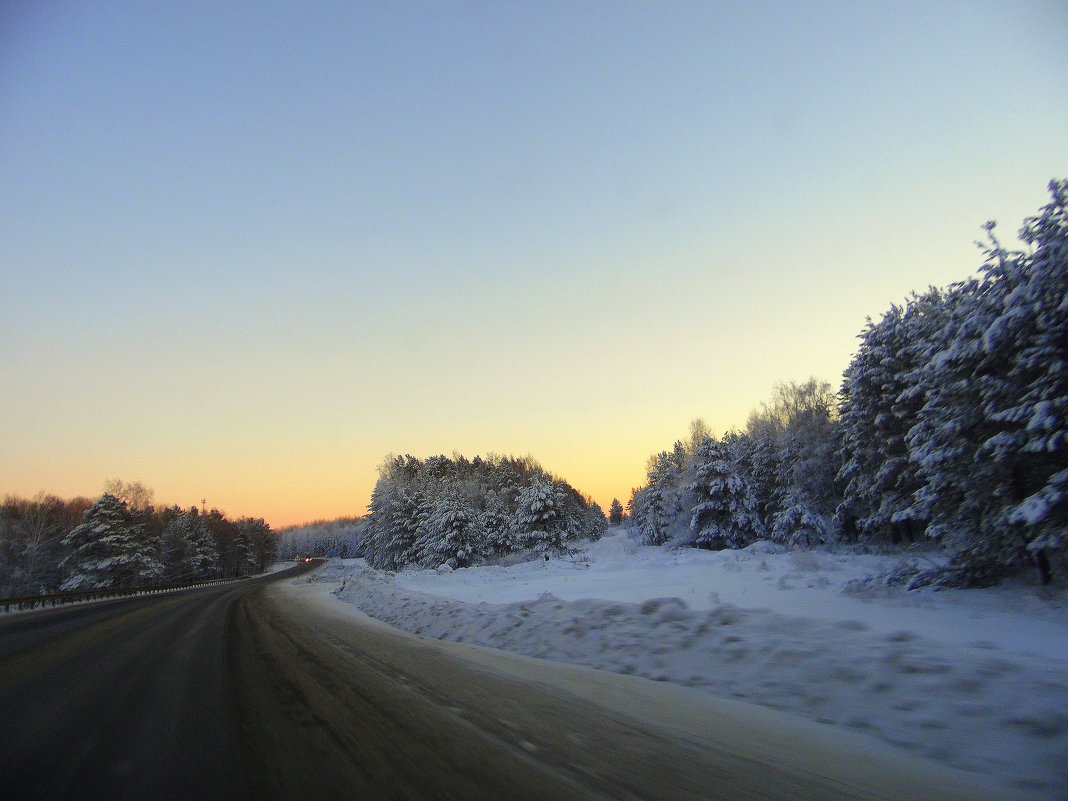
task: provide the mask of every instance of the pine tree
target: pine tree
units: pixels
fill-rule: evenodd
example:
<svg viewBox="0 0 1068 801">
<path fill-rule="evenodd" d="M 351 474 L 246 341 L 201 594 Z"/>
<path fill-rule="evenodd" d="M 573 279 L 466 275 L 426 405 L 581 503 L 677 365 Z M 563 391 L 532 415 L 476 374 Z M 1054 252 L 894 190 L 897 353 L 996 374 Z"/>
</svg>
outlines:
<svg viewBox="0 0 1068 801">
<path fill-rule="evenodd" d="M 482 516 L 481 527 L 485 533 L 487 550 L 489 555 L 502 555 L 518 550 L 520 546 L 511 525 L 511 516 L 496 493 L 490 493 Z"/>
<path fill-rule="evenodd" d="M 186 513 L 176 506 L 163 512 L 164 523 L 160 536 L 160 560 L 163 568 L 161 579 L 164 583 L 201 580 L 217 577 L 220 573 L 218 549 L 208 527 L 200 517 L 195 507 Z"/>
<path fill-rule="evenodd" d="M 383 477 L 379 477 L 373 489 L 370 502 L 368 506 L 369 513 L 364 545 L 365 553 L 370 564 L 377 569 L 389 569 L 394 567 L 392 552 L 386 547 L 392 534 L 393 521 L 392 517 L 393 502 L 397 490 L 392 483 Z"/>
<path fill-rule="evenodd" d="M 789 472 L 785 475 L 781 475 L 783 465 L 778 444 L 772 435 L 766 430 L 761 430 L 752 440 L 751 455 L 749 461 L 751 473 L 748 477 L 754 494 L 755 510 L 765 530 L 770 530 L 775 516 L 779 510 L 780 484 L 785 480 L 790 480 Z"/>
<path fill-rule="evenodd" d="M 188 578 L 187 574 L 190 570 L 189 563 L 192 550 L 190 521 L 181 511 L 176 509 L 176 513 L 164 526 L 160 536 L 160 561 L 162 566 L 161 579 L 162 583 L 174 583 Z"/>
<path fill-rule="evenodd" d="M 796 487 L 791 487 L 781 504 L 781 509 L 774 517 L 771 532 L 772 539 L 789 546 L 802 547 L 811 547 L 828 544 L 834 539 L 834 528 L 830 521 L 816 509 L 803 491 Z"/>
<path fill-rule="evenodd" d="M 62 541 L 70 552 L 61 565 L 70 573 L 61 586 L 61 591 L 147 585 L 158 581 L 163 569 L 149 543 L 145 539 L 143 525 L 137 522 L 125 503 L 112 495 L 106 493 L 83 514 L 84 522 L 75 528 Z"/>
<path fill-rule="evenodd" d="M 421 490 L 405 487 L 397 490 L 390 503 L 389 530 L 380 550 L 379 566 L 392 569 L 423 561 L 422 543 L 427 534 L 429 522 L 435 509 Z"/>
<path fill-rule="evenodd" d="M 982 404 L 974 378 L 981 356 L 980 337 L 989 315 L 983 300 L 983 287 L 977 280 L 954 285 L 943 294 L 939 314 L 931 317 L 935 323 L 925 337 L 910 337 L 910 346 L 918 350 L 918 367 L 910 378 L 914 393 L 923 400 L 906 438 L 910 458 L 921 480 L 909 512 L 913 517 L 930 520 L 927 533 L 954 551 L 960 551 L 974 531 L 982 540 L 987 537 L 990 520 L 988 499 L 984 492 L 976 492 L 977 485 L 987 485 L 989 464 L 975 462 L 976 449 L 986 437 Z"/>
<path fill-rule="evenodd" d="M 838 476 L 843 485 L 843 500 L 837 516 L 851 520 L 864 539 L 889 535 L 895 542 L 922 534 L 927 524 L 925 507 L 916 503 L 916 495 L 926 482 L 912 458 L 907 436 L 917 421 L 931 376 L 926 368 L 931 356 L 931 345 L 946 324 L 947 298 L 942 290 L 932 289 L 922 296 L 913 296 L 904 308 L 895 306 L 876 324 L 870 323 L 861 336 L 861 346 L 846 372 L 841 393 L 841 420 L 844 457 Z"/>
<path fill-rule="evenodd" d="M 210 530 L 193 506 L 185 516 L 188 523 L 188 531 L 187 538 L 190 546 L 188 563 L 190 578 L 198 580 L 217 578 L 221 574 L 220 557 L 217 546 Z"/>
<path fill-rule="evenodd" d="M 256 558 L 254 544 L 254 527 L 251 520 L 247 518 L 238 522 L 235 535 L 229 550 L 227 562 L 231 566 L 237 576 L 250 575 L 256 571 Z"/>
<path fill-rule="evenodd" d="M 452 492 L 446 494 L 435 507 L 425 527 L 425 532 L 418 546 L 419 562 L 431 568 L 446 562 L 453 567 L 467 566 L 483 555 L 481 547 L 484 541 L 484 533 L 481 529 L 479 517 L 458 493 Z"/>
<path fill-rule="evenodd" d="M 755 501 L 749 483 L 735 469 L 723 444 L 709 438 L 700 446 L 697 455 L 695 480 L 691 488 L 697 503 L 692 509 L 690 524 L 692 545 L 708 549 L 741 548 L 762 536 L 762 528 L 755 510 Z"/>
<path fill-rule="evenodd" d="M 1052 202 L 1024 224 L 1020 237 L 1032 247 L 1030 252 L 1008 251 L 996 240 L 991 222 L 982 279 L 955 286 L 946 296 L 945 323 L 931 340 L 923 370 L 924 402 L 907 439 L 912 459 L 926 483 L 916 494 L 917 504 L 931 519 L 930 533 L 941 540 L 953 556 L 947 569 L 919 576 L 914 583 L 941 586 L 973 586 L 994 583 L 1006 572 L 1031 563 L 1047 583 L 1065 546 L 1068 517 L 1068 478 L 1064 466 L 1068 458 L 1068 260 L 1066 212 L 1068 181 L 1051 183 Z"/>
<path fill-rule="evenodd" d="M 1051 201 L 1036 216 L 1025 221 L 1019 237 L 1032 248 L 1030 253 L 1006 251 L 997 241 L 989 224 L 992 247 L 983 270 L 991 287 L 988 300 L 996 316 L 981 337 L 986 370 L 980 388 L 985 415 L 997 431 L 982 444 L 979 454 L 1000 466 L 1004 483 L 999 494 L 1003 501 L 999 530 L 1007 542 L 1023 546 L 1035 563 L 1045 584 L 1053 577 L 1050 555 L 1068 547 L 1068 179 L 1050 183 Z"/>
<path fill-rule="evenodd" d="M 513 522 L 513 527 L 517 534 L 522 547 L 533 547 L 540 551 L 551 551 L 566 552 L 565 537 L 567 533 L 567 521 L 563 511 L 563 493 L 555 483 L 538 477 L 521 494 Z"/>
<path fill-rule="evenodd" d="M 609 517 L 609 522 L 611 526 L 618 526 L 622 524 L 624 512 L 623 507 L 618 498 L 613 498 L 610 506 Z"/>
<path fill-rule="evenodd" d="M 259 573 L 266 569 L 269 564 L 273 562 L 277 551 L 277 541 L 268 524 L 261 518 L 245 517 L 237 522 L 238 527 L 248 539 L 252 552 L 252 558 L 248 568 L 249 573 Z"/>
<path fill-rule="evenodd" d="M 680 516 L 684 508 L 680 492 L 680 484 L 683 478 L 682 467 L 672 453 L 662 452 L 650 460 L 647 486 L 638 492 L 634 499 L 634 519 L 645 545 L 663 545 L 675 536 Z"/>
<path fill-rule="evenodd" d="M 580 513 L 575 523 L 574 532 L 575 537 L 594 541 L 599 539 L 606 533 L 609 524 L 601 507 L 597 503 L 593 502 Z"/>
</svg>

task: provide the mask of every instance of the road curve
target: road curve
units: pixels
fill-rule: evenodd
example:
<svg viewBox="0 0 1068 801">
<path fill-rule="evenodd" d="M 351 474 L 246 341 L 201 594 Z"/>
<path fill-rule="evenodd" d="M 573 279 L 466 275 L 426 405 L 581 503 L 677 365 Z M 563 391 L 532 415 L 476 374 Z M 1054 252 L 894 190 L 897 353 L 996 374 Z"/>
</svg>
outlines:
<svg viewBox="0 0 1068 801">
<path fill-rule="evenodd" d="M 10 616 L 0 620 L 0 719 L 5 724 L 0 756 L 0 797 L 24 799 L 475 799 L 663 799 L 667 800 L 831 799 L 1005 799 L 1023 797 L 901 755 L 878 743 L 741 704 L 722 702 L 682 688 L 405 634 L 322 598 L 323 589 L 313 584 L 295 585 L 276 576 L 236 585 Z"/>
</svg>

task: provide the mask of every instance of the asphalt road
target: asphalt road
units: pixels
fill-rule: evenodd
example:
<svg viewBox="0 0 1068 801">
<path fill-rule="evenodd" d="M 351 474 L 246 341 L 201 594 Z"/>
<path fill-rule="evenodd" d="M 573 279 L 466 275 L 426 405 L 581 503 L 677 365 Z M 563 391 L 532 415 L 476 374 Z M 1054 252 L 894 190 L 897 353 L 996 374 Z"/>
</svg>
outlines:
<svg viewBox="0 0 1068 801">
<path fill-rule="evenodd" d="M 723 801 L 868 799 L 1009 799 L 1015 795 L 895 753 L 873 742 L 670 686 L 405 634 L 325 602 L 316 585 L 294 585 L 278 574 L 239 584 L 15 615 L 0 620 L 0 799 L 437 799 L 517 801 L 521 799 L 717 799 Z"/>
</svg>

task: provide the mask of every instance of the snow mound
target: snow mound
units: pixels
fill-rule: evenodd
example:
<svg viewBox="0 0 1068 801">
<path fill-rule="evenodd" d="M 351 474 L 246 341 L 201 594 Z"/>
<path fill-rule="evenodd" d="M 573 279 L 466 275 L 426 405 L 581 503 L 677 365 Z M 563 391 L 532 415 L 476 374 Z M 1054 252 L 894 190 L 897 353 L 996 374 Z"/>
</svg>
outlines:
<svg viewBox="0 0 1068 801">
<path fill-rule="evenodd" d="M 399 586 L 390 576 L 355 564 L 335 593 L 371 616 L 413 633 L 445 640 L 470 643 L 684 685 L 865 732 L 904 749 L 960 768 L 1005 778 L 1020 787 L 1068 797 L 1068 663 L 1006 652 L 990 643 L 951 647 L 906 631 L 878 632 L 857 620 L 827 621 L 715 603 L 708 609 L 691 609 L 683 598 L 659 597 L 639 603 L 586 599 L 566 601 L 546 591 L 533 600 L 502 604 L 472 603 L 426 594 Z M 813 569 L 802 557 L 798 570 Z"/>
<path fill-rule="evenodd" d="M 586 558 L 591 562 L 596 563 L 617 561 L 636 554 L 638 549 L 637 543 L 623 533 L 604 537 L 589 544 L 585 549 Z"/>
</svg>

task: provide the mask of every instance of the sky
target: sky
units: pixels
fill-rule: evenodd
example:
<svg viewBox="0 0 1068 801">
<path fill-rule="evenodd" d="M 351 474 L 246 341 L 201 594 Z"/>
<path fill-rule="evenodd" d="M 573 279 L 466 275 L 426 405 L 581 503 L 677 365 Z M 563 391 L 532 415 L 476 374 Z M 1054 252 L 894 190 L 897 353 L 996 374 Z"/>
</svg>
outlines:
<svg viewBox="0 0 1068 801">
<path fill-rule="evenodd" d="M 816 377 L 838 385 L 865 323 L 914 291 L 967 278 L 981 265 L 981 224 L 994 218 L 1005 240 L 1048 199 L 1047 182 L 1068 173 L 1068 6 L 1060 2 L 463 2 L 8 2 L 0 13 L 0 493 L 97 496 L 107 478 L 142 481 L 162 503 L 207 504 L 275 525 L 363 514 L 385 454 L 527 454 L 605 506 L 643 483 L 647 457 L 686 435 L 690 419 L 702 416 L 717 433 L 741 425 L 778 382 Z"/>
</svg>

